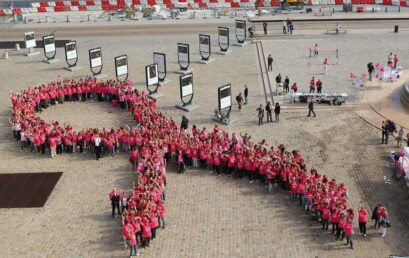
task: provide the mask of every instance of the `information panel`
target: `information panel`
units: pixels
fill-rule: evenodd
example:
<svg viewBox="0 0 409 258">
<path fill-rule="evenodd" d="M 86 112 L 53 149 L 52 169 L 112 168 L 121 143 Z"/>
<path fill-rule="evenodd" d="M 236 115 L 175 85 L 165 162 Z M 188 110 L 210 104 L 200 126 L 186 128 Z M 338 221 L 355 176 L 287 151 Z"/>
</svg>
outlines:
<svg viewBox="0 0 409 258">
<path fill-rule="evenodd" d="M 166 55 L 162 53 L 158 53 L 154 52 L 153 55 L 153 60 L 156 65 L 157 63 L 157 68 L 159 73 L 166 73 Z"/>
<path fill-rule="evenodd" d="M 199 48 L 200 52 L 206 53 L 210 53 L 210 36 L 208 35 L 199 35 Z"/>
<path fill-rule="evenodd" d="M 235 31 L 237 40 L 242 43 L 246 38 L 246 21 L 242 20 L 236 20 L 235 25 Z"/>
<path fill-rule="evenodd" d="M 55 42 L 55 36 L 53 35 L 48 35 L 50 36 L 45 36 L 43 37 L 44 49 L 45 53 L 51 53 L 56 51 Z"/>
<path fill-rule="evenodd" d="M 67 61 L 69 60 L 76 59 L 77 57 L 77 48 L 76 41 L 72 41 L 65 44 L 66 59 Z"/>
<path fill-rule="evenodd" d="M 182 75 L 180 78 L 181 96 L 182 97 L 184 97 L 189 96 L 193 94 L 193 76 L 192 74 L 188 74 L 186 75 Z"/>
<path fill-rule="evenodd" d="M 116 75 L 117 77 L 120 76 L 128 74 L 128 68 L 127 55 L 123 55 L 121 56 L 115 57 L 115 61 Z"/>
<path fill-rule="evenodd" d="M 227 46 L 228 48 L 229 44 L 229 28 L 225 27 L 219 27 L 218 30 L 218 40 L 220 45 Z"/>
<path fill-rule="evenodd" d="M 92 49 L 89 50 L 89 55 L 91 68 L 94 68 L 102 66 L 102 51 L 100 47 Z"/>
<path fill-rule="evenodd" d="M 34 32 L 28 32 L 24 34 L 25 46 L 27 48 L 32 48 L 36 47 L 36 43 L 35 36 Z"/>
<path fill-rule="evenodd" d="M 146 66 L 146 73 L 147 85 L 149 86 L 154 85 L 159 83 L 158 70 L 158 66 L 157 64 L 154 64 Z"/>
<path fill-rule="evenodd" d="M 218 88 L 219 92 L 218 91 L 219 101 L 219 110 L 223 110 L 223 109 L 231 107 L 231 84 L 227 84 Z"/>
<path fill-rule="evenodd" d="M 190 60 L 189 53 L 189 46 L 188 44 L 178 43 L 178 58 L 179 64 L 181 63 L 185 63 L 189 64 Z"/>
</svg>

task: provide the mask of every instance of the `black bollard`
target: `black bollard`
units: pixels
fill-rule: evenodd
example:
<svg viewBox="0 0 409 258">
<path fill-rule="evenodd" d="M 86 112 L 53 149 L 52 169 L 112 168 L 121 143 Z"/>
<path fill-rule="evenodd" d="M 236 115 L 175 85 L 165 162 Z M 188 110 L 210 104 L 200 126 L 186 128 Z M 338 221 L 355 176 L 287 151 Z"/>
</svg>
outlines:
<svg viewBox="0 0 409 258">
<path fill-rule="evenodd" d="M 394 30 L 395 33 L 398 33 L 399 26 L 397 25 L 395 25 Z"/>
<path fill-rule="evenodd" d="M 385 9 L 385 13 L 387 13 L 387 6 Z"/>
</svg>

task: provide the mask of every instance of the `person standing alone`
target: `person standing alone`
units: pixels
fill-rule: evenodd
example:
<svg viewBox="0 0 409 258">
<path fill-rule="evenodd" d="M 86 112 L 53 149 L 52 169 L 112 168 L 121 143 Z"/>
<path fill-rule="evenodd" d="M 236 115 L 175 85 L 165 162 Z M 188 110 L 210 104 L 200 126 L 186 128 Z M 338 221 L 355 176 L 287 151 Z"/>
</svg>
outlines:
<svg viewBox="0 0 409 258">
<path fill-rule="evenodd" d="M 268 71 L 272 71 L 273 57 L 272 59 L 271 53 L 268 57 L 267 62 L 268 60 Z"/>
<path fill-rule="evenodd" d="M 314 116 L 315 118 L 316 116 L 316 115 L 314 111 L 314 104 L 312 99 L 311 99 L 308 105 L 308 111 L 309 109 L 308 116 L 306 117 L 310 117 L 311 116 L 311 112 Z"/>
<path fill-rule="evenodd" d="M 238 103 L 238 109 L 240 113 L 241 111 L 243 100 L 243 98 L 240 92 L 236 97 L 237 105 Z"/>
<path fill-rule="evenodd" d="M 245 87 L 244 92 L 244 104 L 246 105 L 248 102 L 248 89 L 247 85 L 244 85 L 244 89 Z"/>
<path fill-rule="evenodd" d="M 371 62 L 367 64 L 367 66 L 369 77 L 369 81 L 372 81 L 372 75 L 375 69 L 375 68 L 372 62 Z"/>
<path fill-rule="evenodd" d="M 267 22 L 263 22 L 263 25 L 264 35 L 267 35 Z"/>
<path fill-rule="evenodd" d="M 117 209 L 118 215 L 121 215 L 119 207 L 120 195 L 119 191 L 116 190 L 116 188 L 113 188 L 112 192 L 109 195 L 109 199 L 111 200 L 112 212 L 112 217 L 115 217 L 115 208 Z"/>
</svg>

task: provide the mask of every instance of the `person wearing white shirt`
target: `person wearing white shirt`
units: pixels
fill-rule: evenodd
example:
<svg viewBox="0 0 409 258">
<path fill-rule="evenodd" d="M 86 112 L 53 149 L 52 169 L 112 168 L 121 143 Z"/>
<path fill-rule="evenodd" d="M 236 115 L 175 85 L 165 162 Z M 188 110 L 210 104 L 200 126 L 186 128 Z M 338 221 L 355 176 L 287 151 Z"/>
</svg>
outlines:
<svg viewBox="0 0 409 258">
<path fill-rule="evenodd" d="M 101 139 L 98 134 L 97 134 L 94 139 L 94 143 L 96 156 L 96 158 L 98 161 L 100 157 L 101 159 Z"/>
</svg>

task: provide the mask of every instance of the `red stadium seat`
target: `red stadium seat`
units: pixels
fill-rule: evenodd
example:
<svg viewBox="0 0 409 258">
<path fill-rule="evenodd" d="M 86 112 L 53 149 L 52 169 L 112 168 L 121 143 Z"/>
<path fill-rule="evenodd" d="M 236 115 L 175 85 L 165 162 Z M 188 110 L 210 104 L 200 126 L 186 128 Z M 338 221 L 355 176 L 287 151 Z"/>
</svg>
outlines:
<svg viewBox="0 0 409 258">
<path fill-rule="evenodd" d="M 93 0 L 88 0 L 87 2 L 86 0 L 86 5 L 89 6 L 94 6 L 95 4 Z"/>
<path fill-rule="evenodd" d="M 14 8 L 13 11 L 14 14 L 22 14 L 22 12 L 21 8 Z"/>
</svg>

